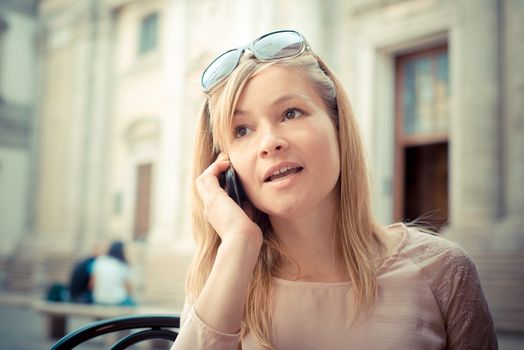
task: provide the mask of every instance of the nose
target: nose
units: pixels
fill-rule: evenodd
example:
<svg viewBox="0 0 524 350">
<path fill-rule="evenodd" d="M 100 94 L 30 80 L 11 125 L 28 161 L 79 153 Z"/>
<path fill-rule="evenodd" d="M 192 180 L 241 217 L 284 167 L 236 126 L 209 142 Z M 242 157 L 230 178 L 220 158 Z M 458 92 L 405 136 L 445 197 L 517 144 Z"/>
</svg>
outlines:
<svg viewBox="0 0 524 350">
<path fill-rule="evenodd" d="M 275 154 L 283 151 L 288 148 L 288 143 L 283 136 L 275 132 L 275 130 L 269 130 L 264 133 L 261 139 L 258 153 L 260 157 L 264 158 Z"/>
</svg>

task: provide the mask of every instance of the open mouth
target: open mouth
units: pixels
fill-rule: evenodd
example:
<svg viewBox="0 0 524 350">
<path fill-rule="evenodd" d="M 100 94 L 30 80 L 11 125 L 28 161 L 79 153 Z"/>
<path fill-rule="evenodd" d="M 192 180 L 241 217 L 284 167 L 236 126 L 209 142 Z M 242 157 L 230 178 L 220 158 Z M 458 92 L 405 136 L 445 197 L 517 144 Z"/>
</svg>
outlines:
<svg viewBox="0 0 524 350">
<path fill-rule="evenodd" d="M 268 182 L 277 181 L 282 179 L 288 176 L 293 174 L 298 173 L 303 170 L 303 167 L 286 167 L 276 171 L 264 180 L 264 182 Z"/>
</svg>

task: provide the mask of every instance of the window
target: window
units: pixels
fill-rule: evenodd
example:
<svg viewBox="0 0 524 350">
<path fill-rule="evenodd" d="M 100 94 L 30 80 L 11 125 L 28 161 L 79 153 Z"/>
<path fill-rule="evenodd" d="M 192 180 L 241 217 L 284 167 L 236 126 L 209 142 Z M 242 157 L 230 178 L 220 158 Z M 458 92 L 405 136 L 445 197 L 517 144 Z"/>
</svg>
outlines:
<svg viewBox="0 0 524 350">
<path fill-rule="evenodd" d="M 403 84 L 402 102 L 403 112 L 403 133 L 408 135 L 446 132 L 448 127 L 448 99 L 449 95 L 448 82 L 448 58 L 447 51 L 441 51 L 430 54 L 415 56 L 402 60 L 403 66 L 399 68 L 403 71 L 401 77 Z"/>
<path fill-rule="evenodd" d="M 447 44 L 436 47 L 418 51 L 414 53 L 395 57 L 396 72 L 395 85 L 396 122 L 395 139 L 396 148 L 395 157 L 395 185 L 394 220 L 411 221 L 419 218 L 438 229 L 448 222 L 448 148 L 449 104 L 448 53 Z"/>
<path fill-rule="evenodd" d="M 157 45 L 158 27 L 158 13 L 152 13 L 142 19 L 140 27 L 139 48 L 139 54 L 144 54 L 149 52 L 155 49 Z"/>
</svg>

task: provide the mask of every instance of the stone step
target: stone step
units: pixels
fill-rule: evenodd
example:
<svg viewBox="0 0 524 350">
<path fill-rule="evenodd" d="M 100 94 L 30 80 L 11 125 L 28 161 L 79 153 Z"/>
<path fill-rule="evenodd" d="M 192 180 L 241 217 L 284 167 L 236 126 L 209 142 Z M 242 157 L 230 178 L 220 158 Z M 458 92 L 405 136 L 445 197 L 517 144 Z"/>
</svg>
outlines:
<svg viewBox="0 0 524 350">
<path fill-rule="evenodd" d="M 6 280 L 5 286 L 9 290 L 17 291 L 46 290 L 51 284 L 58 283 L 68 285 L 70 272 L 74 261 L 72 255 L 55 255 L 47 257 L 43 257 L 37 260 L 31 260 L 16 258 L 11 261 L 7 267 Z"/>
<path fill-rule="evenodd" d="M 0 288 L 4 288 L 6 287 L 7 279 L 7 273 L 9 266 L 9 257 L 7 256 L 0 256 Z"/>
<path fill-rule="evenodd" d="M 35 271 L 33 262 L 31 261 L 14 259 L 8 264 L 6 277 L 6 281 L 5 285 L 8 290 L 19 291 L 31 291 L 34 287 L 34 279 L 33 279 Z"/>
<path fill-rule="evenodd" d="M 496 327 L 499 331 L 524 332 L 524 253 L 479 253 L 472 256 L 479 274 L 484 292 L 488 301 L 495 323 Z"/>
<path fill-rule="evenodd" d="M 46 258 L 45 265 L 45 277 L 48 283 L 61 283 L 67 285 L 69 282 L 71 272 L 76 261 L 73 255 L 54 255 L 50 257 Z"/>
</svg>

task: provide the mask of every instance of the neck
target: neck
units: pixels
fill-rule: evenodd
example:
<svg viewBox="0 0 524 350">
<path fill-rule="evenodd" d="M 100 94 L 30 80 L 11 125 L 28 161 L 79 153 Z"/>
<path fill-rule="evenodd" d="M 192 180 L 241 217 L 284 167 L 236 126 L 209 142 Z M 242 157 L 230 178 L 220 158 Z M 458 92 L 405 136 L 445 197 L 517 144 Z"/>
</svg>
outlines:
<svg viewBox="0 0 524 350">
<path fill-rule="evenodd" d="M 278 276 L 285 279 L 295 279 L 307 281 L 332 282 L 347 280 L 342 266 L 341 259 L 334 247 L 336 213 L 338 212 L 338 205 L 336 199 L 315 208 L 292 217 L 270 217 L 273 230 L 282 245 L 284 250 L 292 258 L 281 269 Z"/>
</svg>

